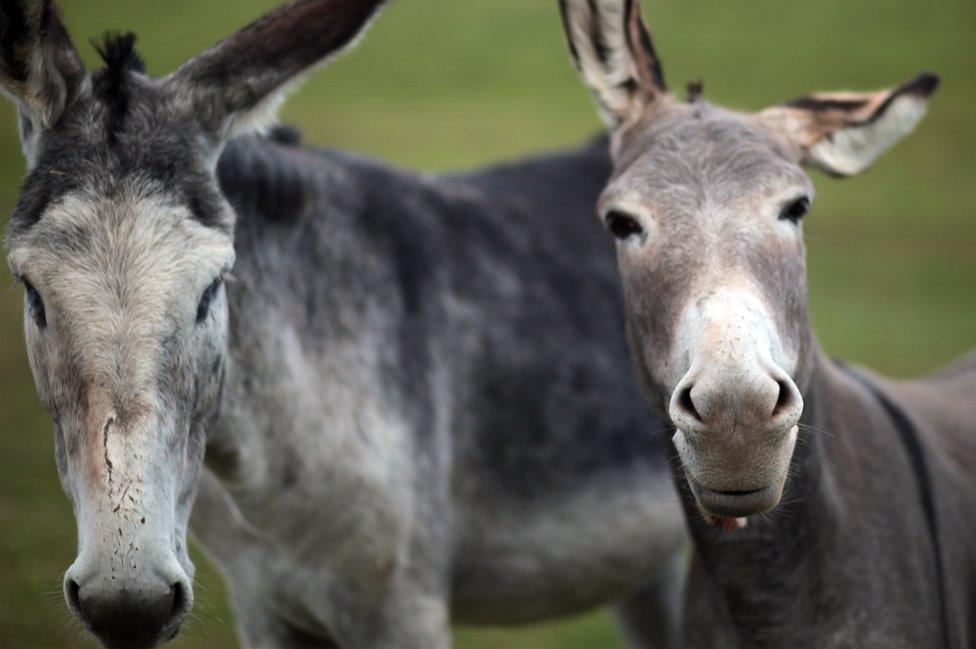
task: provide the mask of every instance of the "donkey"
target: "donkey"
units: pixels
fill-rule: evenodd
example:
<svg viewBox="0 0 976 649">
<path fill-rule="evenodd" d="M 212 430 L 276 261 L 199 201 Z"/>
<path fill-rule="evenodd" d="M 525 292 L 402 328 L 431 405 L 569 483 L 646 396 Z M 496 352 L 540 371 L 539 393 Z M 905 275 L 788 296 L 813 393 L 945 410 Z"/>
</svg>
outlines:
<svg viewBox="0 0 976 649">
<path fill-rule="evenodd" d="M 0 86 L 16 103 L 29 171 L 6 238 L 9 267 L 24 285 L 26 343 L 40 398 L 54 422 L 58 468 L 78 522 L 78 556 L 63 580 L 68 608 L 108 647 L 151 648 L 175 636 L 194 602 L 186 538 L 188 526 L 226 578 L 246 647 L 448 648 L 451 623 L 521 624 L 616 601 L 637 646 L 666 647 L 687 530 L 670 476 L 660 420 L 642 400 L 624 338 L 622 297 L 611 251 L 588 214 L 611 170 L 605 139 L 577 150 L 465 175 L 432 177 L 403 172 L 349 154 L 308 150 L 285 138 L 257 137 L 295 78 L 348 46 L 383 4 L 380 0 L 307 0 L 284 5 L 162 79 L 148 78 L 129 34 L 101 47 L 105 68 L 86 71 L 51 0 L 0 0 Z"/>
<path fill-rule="evenodd" d="M 687 594 L 683 645 L 696 648 L 958 648 L 975 646 L 976 546 L 969 523 L 976 514 L 976 487 L 970 477 L 976 458 L 976 355 L 928 379 L 906 382 L 886 380 L 828 359 L 813 340 L 808 311 L 802 221 L 813 201 L 813 187 L 801 164 L 838 176 L 856 175 L 918 124 L 940 80 L 926 73 L 895 89 L 872 93 L 814 94 L 752 115 L 729 111 L 696 98 L 684 104 L 670 94 L 637 0 L 562 0 L 561 7 L 572 56 L 611 130 L 614 173 L 598 203 L 600 217 L 617 241 L 618 262 L 624 285 L 628 337 L 646 396 L 673 425 L 674 473 L 695 547 Z"/>
</svg>

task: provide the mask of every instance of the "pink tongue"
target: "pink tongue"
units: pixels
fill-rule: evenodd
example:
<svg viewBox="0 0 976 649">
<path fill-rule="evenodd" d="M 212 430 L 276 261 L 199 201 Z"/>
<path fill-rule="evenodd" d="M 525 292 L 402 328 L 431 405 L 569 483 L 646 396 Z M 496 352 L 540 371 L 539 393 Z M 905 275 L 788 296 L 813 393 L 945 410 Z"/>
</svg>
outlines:
<svg viewBox="0 0 976 649">
<path fill-rule="evenodd" d="M 745 527 L 745 519 L 739 518 L 717 517 L 713 517 L 710 524 L 714 527 L 721 527 L 726 532 L 731 532 L 736 531 Z"/>
</svg>

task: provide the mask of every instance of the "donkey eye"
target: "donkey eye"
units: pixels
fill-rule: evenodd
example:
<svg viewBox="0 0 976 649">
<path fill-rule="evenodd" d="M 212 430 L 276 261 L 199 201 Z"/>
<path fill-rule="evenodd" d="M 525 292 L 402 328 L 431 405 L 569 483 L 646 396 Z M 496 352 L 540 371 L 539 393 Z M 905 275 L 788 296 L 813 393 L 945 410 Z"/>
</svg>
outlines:
<svg viewBox="0 0 976 649">
<path fill-rule="evenodd" d="M 779 219 L 789 221 L 796 224 L 810 211 L 810 198 L 805 196 L 794 200 L 785 206 L 780 214 Z"/>
<path fill-rule="evenodd" d="M 620 240 L 625 240 L 632 236 L 641 234 L 644 230 L 636 219 L 624 213 L 617 211 L 612 211 L 606 217 L 605 222 L 607 228 L 614 237 Z"/>
<path fill-rule="evenodd" d="M 25 279 L 21 279 L 25 289 L 25 295 L 28 306 L 38 328 L 42 329 L 46 328 L 47 324 L 46 313 L 42 298 L 35 288 Z"/>
<path fill-rule="evenodd" d="M 197 310 L 196 323 L 200 324 L 206 319 L 209 314 L 211 305 L 222 283 L 222 278 L 218 278 L 206 289 L 201 297 Z"/>
</svg>

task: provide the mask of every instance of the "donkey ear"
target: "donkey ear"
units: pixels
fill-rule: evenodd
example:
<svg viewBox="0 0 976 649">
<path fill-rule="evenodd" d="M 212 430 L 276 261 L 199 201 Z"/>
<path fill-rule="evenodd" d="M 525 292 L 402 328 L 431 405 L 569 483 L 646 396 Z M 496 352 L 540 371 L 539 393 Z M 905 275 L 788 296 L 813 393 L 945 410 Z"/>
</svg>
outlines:
<svg viewBox="0 0 976 649">
<path fill-rule="evenodd" d="M 275 10 L 181 67 L 168 78 L 178 95 L 188 102 L 190 110 L 207 129 L 221 140 L 246 132 L 263 130 L 271 124 L 289 86 L 307 71 L 347 48 L 364 29 L 386 0 L 297 0 Z"/>
<path fill-rule="evenodd" d="M 0 0 L 0 89 L 17 104 L 21 114 L 21 129 L 26 145 L 35 132 L 49 128 L 60 118 L 69 102 L 82 85 L 86 73 L 82 62 L 68 34 L 52 0 Z"/>
<path fill-rule="evenodd" d="M 575 66 L 596 99 L 603 119 L 612 129 L 637 120 L 647 107 L 666 95 L 667 90 L 660 62 L 656 54 L 650 34 L 642 18 L 640 0 L 560 0 L 564 30 Z"/>
<path fill-rule="evenodd" d="M 808 95 L 781 106 L 770 108 L 758 114 L 761 122 L 799 149 L 804 163 L 836 176 L 851 176 L 863 172 L 873 164 L 879 156 L 912 131 L 926 113 L 929 100 L 940 84 L 939 76 L 929 73 L 921 73 L 913 80 L 897 88 L 873 93 L 829 93 Z"/>
</svg>

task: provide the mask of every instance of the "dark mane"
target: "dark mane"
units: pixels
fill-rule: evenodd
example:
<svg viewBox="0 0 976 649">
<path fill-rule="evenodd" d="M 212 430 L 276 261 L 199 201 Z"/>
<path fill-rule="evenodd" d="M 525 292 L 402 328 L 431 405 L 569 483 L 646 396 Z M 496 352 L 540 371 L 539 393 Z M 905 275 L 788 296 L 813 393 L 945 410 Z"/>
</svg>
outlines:
<svg viewBox="0 0 976 649">
<path fill-rule="evenodd" d="M 129 108 L 130 91 L 128 81 L 132 72 L 144 73 L 146 69 L 144 61 L 135 50 L 136 35 L 130 32 L 125 34 L 111 33 L 105 34 L 101 43 L 92 42 L 106 66 L 93 75 L 94 92 L 106 105 L 106 127 L 110 141 L 121 128 Z"/>
<path fill-rule="evenodd" d="M 280 140 L 288 131 L 277 127 L 266 137 L 248 136 L 237 138 L 228 143 L 219 161 L 217 173 L 221 189 L 242 220 L 249 214 L 280 225 L 294 224 L 300 217 L 309 199 L 306 183 L 307 179 L 302 167 L 296 163 L 293 153 L 301 147 L 297 144 Z M 304 155 L 321 155 L 307 150 Z"/>
</svg>

